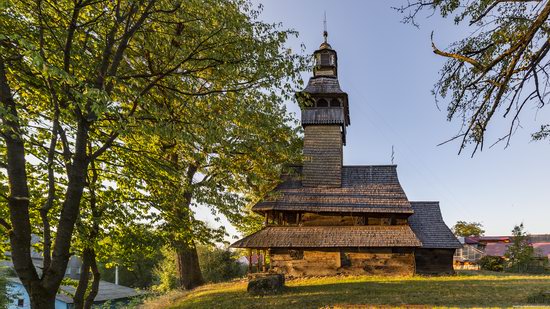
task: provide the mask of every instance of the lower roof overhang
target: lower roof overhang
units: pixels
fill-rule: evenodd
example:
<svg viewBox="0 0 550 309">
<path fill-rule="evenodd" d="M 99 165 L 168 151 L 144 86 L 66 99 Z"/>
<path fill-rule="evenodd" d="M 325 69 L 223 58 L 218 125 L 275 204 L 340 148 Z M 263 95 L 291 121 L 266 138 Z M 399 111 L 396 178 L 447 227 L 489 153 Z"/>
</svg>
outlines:
<svg viewBox="0 0 550 309">
<path fill-rule="evenodd" d="M 408 225 L 394 225 L 392 226 L 269 226 L 232 244 L 231 248 L 336 248 L 359 247 L 420 247 L 423 245 Z"/>
</svg>

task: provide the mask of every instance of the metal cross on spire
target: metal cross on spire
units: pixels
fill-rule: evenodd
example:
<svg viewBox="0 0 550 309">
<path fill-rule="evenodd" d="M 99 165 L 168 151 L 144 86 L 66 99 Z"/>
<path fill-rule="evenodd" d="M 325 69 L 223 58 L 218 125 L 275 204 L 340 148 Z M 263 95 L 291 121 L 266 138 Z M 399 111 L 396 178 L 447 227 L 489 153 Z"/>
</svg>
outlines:
<svg viewBox="0 0 550 309">
<path fill-rule="evenodd" d="M 323 22 L 324 26 L 324 30 L 323 34 L 324 38 L 324 42 L 327 43 L 328 32 L 327 29 L 326 10 L 324 13 L 324 20 Z"/>
</svg>

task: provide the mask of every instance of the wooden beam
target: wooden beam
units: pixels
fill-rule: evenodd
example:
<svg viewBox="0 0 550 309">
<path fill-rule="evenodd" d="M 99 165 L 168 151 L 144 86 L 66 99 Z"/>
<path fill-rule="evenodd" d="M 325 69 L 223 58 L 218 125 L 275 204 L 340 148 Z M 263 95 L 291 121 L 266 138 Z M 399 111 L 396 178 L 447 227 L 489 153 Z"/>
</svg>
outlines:
<svg viewBox="0 0 550 309">
<path fill-rule="evenodd" d="M 266 254 L 267 250 L 261 250 L 264 252 L 263 256 L 263 260 L 262 271 L 265 272 L 266 272 Z"/>
<path fill-rule="evenodd" d="M 260 272 L 262 262 L 261 259 L 261 250 L 259 249 L 256 250 L 257 258 L 257 272 Z"/>
<path fill-rule="evenodd" d="M 252 271 L 253 262 L 252 261 L 253 250 L 252 249 L 248 249 L 249 253 L 248 251 L 249 268 L 249 273 L 253 272 Z"/>
</svg>

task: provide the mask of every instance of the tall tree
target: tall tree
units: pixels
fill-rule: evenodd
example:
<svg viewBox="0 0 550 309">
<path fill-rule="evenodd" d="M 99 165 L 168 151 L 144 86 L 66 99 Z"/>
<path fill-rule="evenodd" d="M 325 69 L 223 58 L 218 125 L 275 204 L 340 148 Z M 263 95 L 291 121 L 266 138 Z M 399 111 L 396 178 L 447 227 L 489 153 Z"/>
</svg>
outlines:
<svg viewBox="0 0 550 309">
<path fill-rule="evenodd" d="M 299 66 L 280 68 L 281 60 L 278 56 L 271 59 L 272 65 L 264 63 L 261 70 L 257 70 L 248 78 L 261 79 L 238 91 L 224 91 L 199 98 L 179 94 L 171 100 L 165 93 L 159 96 L 165 104 L 165 108 L 152 111 L 156 116 L 150 117 L 163 120 L 143 130 L 140 136 L 129 135 L 126 144 L 130 147 L 148 152 L 152 162 L 140 165 L 132 159 L 127 165 L 140 170 L 135 172 L 141 174 L 146 184 L 147 191 L 153 196 L 163 221 L 162 228 L 170 244 L 177 254 L 180 285 L 188 289 L 203 283 L 195 242 L 206 243 L 223 240 L 225 229 L 212 229 L 194 218 L 194 209 L 208 207 L 215 217 L 224 216 L 237 225 L 247 212 L 246 206 L 260 195 L 278 179 L 279 173 L 286 163 L 299 160 L 301 145 L 297 132 L 283 107 L 280 90 L 273 86 L 275 79 L 284 79 L 295 74 Z M 280 43 L 258 40 L 262 44 L 272 44 L 273 54 Z M 246 77 L 240 72 L 240 83 Z M 257 48 L 249 44 L 250 48 Z"/>
<path fill-rule="evenodd" d="M 476 236 L 480 236 L 484 235 L 485 231 L 482 224 L 478 222 L 457 221 L 455 225 L 452 228 L 453 233 L 457 236 L 465 237 Z"/>
<path fill-rule="evenodd" d="M 512 244 L 508 248 L 505 254 L 505 258 L 507 259 L 507 269 L 518 272 L 523 272 L 528 271 L 530 266 L 531 266 L 535 256 L 534 253 L 534 248 L 529 244 L 528 237 L 527 233 L 525 232 L 523 222 L 519 225 L 513 227 L 512 234 Z"/>
<path fill-rule="evenodd" d="M 447 50 L 440 49 L 432 39 L 433 52 L 448 59 L 442 69 L 439 81 L 435 84 L 434 91 L 437 100 L 444 99 L 447 103 L 448 120 L 459 119 L 462 123 L 461 131 L 450 140 L 460 139 L 460 152 L 469 144 L 474 144 L 473 155 L 478 149 L 482 150 L 485 144 L 485 138 L 489 125 L 495 122 L 495 117 L 499 115 L 508 119 L 509 129 L 495 143 L 505 141 L 507 147 L 511 137 L 520 124 L 520 114 L 527 109 L 540 109 L 547 105 L 550 88 L 549 68 L 550 32 L 550 0 L 481 0 L 471 1 L 449 0 L 419 0 L 409 1 L 397 10 L 405 14 L 404 21 L 417 25 L 417 17 L 424 11 L 429 11 L 433 14 L 439 14 L 445 18 L 454 16 L 455 24 L 465 24 L 471 34 L 451 44 Z M 547 119 L 542 119 L 540 131 L 533 134 L 533 139 L 543 139 L 549 137 L 550 125 Z"/>
<path fill-rule="evenodd" d="M 207 86 L 216 85 L 216 79 L 202 79 L 203 72 L 215 76 L 219 67 L 231 68 L 231 61 L 226 58 L 230 46 L 237 44 L 246 49 L 248 42 L 232 40 L 248 27 L 254 27 L 246 34 L 272 31 L 270 25 L 257 24 L 243 17 L 251 9 L 246 1 L 197 1 L 147 0 L 137 1 L 115 0 L 81 0 L 67 1 L 31 0 L 8 0 L 0 3 L 0 159 L 2 195 L 1 212 L 0 224 L 9 234 L 13 262 L 18 275 L 29 294 L 33 308 L 53 308 L 57 291 L 65 273 L 77 222 L 90 191 L 91 162 L 97 162 L 105 158 L 119 138 L 147 119 L 138 117 L 153 90 L 161 90 L 167 94 L 186 92 L 189 88 L 172 88 L 176 81 L 185 86 L 186 81 L 202 82 Z M 35 270 L 30 253 L 31 233 L 41 233 L 43 240 L 44 268 L 41 275 Z M 253 74 L 255 67 L 240 72 L 238 67 L 234 67 L 234 75 Z M 263 59 L 251 52 L 246 55 L 260 65 Z M 281 66 L 294 67 L 281 57 Z M 187 95 L 201 92 L 193 89 Z"/>
</svg>

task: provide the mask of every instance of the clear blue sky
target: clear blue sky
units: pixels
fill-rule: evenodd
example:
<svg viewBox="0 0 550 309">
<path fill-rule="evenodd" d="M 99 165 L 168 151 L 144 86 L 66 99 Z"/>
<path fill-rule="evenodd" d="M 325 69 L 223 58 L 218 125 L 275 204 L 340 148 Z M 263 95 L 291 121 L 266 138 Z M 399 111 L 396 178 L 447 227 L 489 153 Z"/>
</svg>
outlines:
<svg viewBox="0 0 550 309">
<path fill-rule="evenodd" d="M 305 44 L 307 53 L 312 53 L 322 41 L 323 13 L 327 13 L 329 42 L 338 53 L 340 85 L 349 95 L 351 125 L 348 129 L 347 145 L 344 150 L 344 165 L 390 164 L 391 160 L 391 146 L 395 146 L 395 158 L 401 183 L 410 200 L 439 200 L 445 222 L 451 227 L 457 220 L 478 221 L 484 225 L 487 235 L 509 234 L 513 226 L 522 222 L 529 233 L 550 233 L 550 142 L 531 142 L 530 135 L 543 122 L 550 123 L 550 111 L 537 112 L 531 108 L 522 117 L 522 127 L 515 135 L 509 148 L 504 149 L 504 145 L 497 145 L 470 158 L 470 151 L 457 156 L 459 144 L 436 145 L 458 133 L 460 122 L 446 122 L 445 104 L 439 112 L 431 92 L 444 59 L 431 53 L 430 33 L 434 30 L 434 38 L 440 49 L 469 34 L 468 29 L 455 26 L 451 21 L 438 18 L 420 19 L 420 29 L 400 23 L 402 16 L 390 7 L 402 5 L 407 0 L 377 1 L 264 0 L 263 20 L 270 22 L 282 22 L 284 27 L 296 29 L 300 34 L 299 38 L 288 43 L 290 47 L 299 52 L 301 43 Z M 488 129 L 489 145 L 506 131 L 506 122 L 500 121 Z M 288 109 L 296 113 L 299 109 L 291 103 Z M 304 73 L 306 83 L 311 73 Z"/>
</svg>

